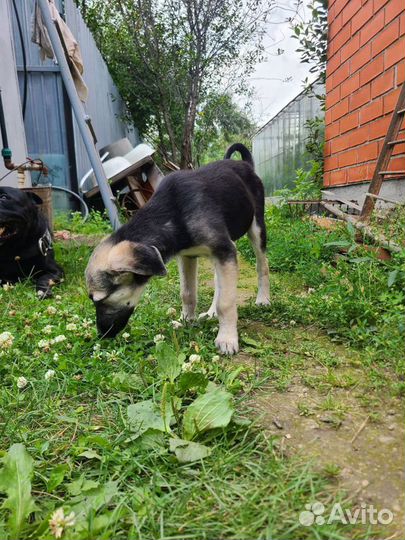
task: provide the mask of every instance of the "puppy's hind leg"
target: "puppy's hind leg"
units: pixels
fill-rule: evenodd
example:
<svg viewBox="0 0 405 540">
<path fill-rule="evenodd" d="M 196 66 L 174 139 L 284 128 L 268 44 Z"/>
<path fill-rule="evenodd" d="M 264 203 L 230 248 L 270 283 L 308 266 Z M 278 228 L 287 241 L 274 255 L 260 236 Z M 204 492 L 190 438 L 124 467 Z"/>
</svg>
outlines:
<svg viewBox="0 0 405 540">
<path fill-rule="evenodd" d="M 236 255 L 236 251 L 232 256 L 223 261 L 216 259 L 215 263 L 217 279 L 217 310 L 219 321 L 219 331 L 215 343 L 219 350 L 225 354 L 233 354 L 238 352 L 239 348 L 238 344 L 237 321 L 237 290 L 238 268 Z"/>
<path fill-rule="evenodd" d="M 264 220 L 259 218 L 258 221 L 255 216 L 248 232 L 248 236 L 254 250 L 256 258 L 256 266 L 258 277 L 258 291 L 256 301 L 256 305 L 268 305 L 270 301 L 269 272 L 268 262 L 266 254 L 266 232 Z"/>
<path fill-rule="evenodd" d="M 197 280 L 198 276 L 197 271 L 198 270 L 196 257 L 178 256 L 178 263 L 180 278 L 180 282 L 182 306 L 182 317 L 187 320 L 194 319 L 197 301 Z"/>
</svg>

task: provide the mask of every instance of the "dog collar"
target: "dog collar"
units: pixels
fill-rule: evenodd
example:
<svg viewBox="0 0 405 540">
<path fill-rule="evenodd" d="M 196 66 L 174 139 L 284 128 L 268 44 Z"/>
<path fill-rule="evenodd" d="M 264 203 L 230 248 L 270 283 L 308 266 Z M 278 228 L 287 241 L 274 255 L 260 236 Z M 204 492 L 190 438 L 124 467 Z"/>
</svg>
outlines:
<svg viewBox="0 0 405 540">
<path fill-rule="evenodd" d="M 48 252 L 52 249 L 52 238 L 50 233 L 48 229 L 46 229 L 45 233 L 39 238 L 38 242 L 38 246 L 40 251 L 43 256 L 47 256 Z"/>
</svg>

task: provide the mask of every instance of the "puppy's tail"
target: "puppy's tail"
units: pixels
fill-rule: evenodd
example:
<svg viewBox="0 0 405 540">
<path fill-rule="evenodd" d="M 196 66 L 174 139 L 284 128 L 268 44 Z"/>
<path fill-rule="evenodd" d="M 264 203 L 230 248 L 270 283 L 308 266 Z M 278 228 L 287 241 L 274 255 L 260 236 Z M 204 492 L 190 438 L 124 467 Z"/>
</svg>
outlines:
<svg viewBox="0 0 405 540">
<path fill-rule="evenodd" d="M 240 143 L 235 143 L 228 148 L 225 154 L 224 159 L 230 159 L 233 154 L 233 153 L 238 152 L 240 153 L 242 160 L 248 162 L 254 169 L 254 164 L 252 155 L 251 153 L 246 146 Z"/>
</svg>

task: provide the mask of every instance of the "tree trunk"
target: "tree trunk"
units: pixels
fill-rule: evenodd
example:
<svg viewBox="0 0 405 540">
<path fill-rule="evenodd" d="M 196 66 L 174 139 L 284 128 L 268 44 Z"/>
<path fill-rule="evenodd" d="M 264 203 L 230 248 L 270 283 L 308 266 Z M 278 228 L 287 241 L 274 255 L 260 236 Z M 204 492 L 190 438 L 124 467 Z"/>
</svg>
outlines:
<svg viewBox="0 0 405 540">
<path fill-rule="evenodd" d="M 198 94 L 196 90 L 194 82 L 193 83 L 188 102 L 183 133 L 180 167 L 183 169 L 192 168 L 193 164 L 192 147 L 192 140 L 194 132 L 198 98 Z"/>
</svg>

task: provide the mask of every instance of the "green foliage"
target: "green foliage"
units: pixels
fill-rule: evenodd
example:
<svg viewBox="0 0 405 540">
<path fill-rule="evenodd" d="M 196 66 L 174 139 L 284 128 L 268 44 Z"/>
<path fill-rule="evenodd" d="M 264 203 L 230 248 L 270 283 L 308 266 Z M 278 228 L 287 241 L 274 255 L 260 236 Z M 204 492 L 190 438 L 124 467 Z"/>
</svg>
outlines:
<svg viewBox="0 0 405 540">
<path fill-rule="evenodd" d="M 57 212 L 54 217 L 54 230 L 66 230 L 78 234 L 100 234 L 112 232 L 111 226 L 105 213 L 94 210 L 90 212 L 89 218 L 85 221 L 80 212 Z"/>
<path fill-rule="evenodd" d="M 404 317 L 405 313 L 404 273 L 405 253 L 395 254 L 391 261 L 379 261 L 373 252 L 356 243 L 354 228 L 349 225 L 333 231 L 321 230 L 309 219 L 291 219 L 283 208 L 271 207 L 267 212 L 268 242 L 268 254 L 271 269 L 280 272 L 291 272 L 310 292 L 292 298 L 289 307 L 283 306 L 284 317 L 308 324 L 316 323 L 324 328 L 336 339 L 344 340 L 357 347 L 366 350 L 378 361 L 390 361 L 397 370 L 403 369 L 402 345 L 405 331 Z M 242 239 L 239 248 L 253 262 L 253 255 L 247 243 Z"/>
<path fill-rule="evenodd" d="M 36 510 L 34 500 L 31 494 L 31 480 L 33 473 L 33 460 L 26 450 L 23 444 L 17 444 L 12 445 L 2 460 L 3 467 L 0 472 L 0 491 L 7 494 L 7 498 L 3 504 L 3 508 L 7 509 L 9 513 L 8 526 L 9 534 L 8 538 L 18 540 L 21 536 L 22 530 L 30 514 Z"/>
<path fill-rule="evenodd" d="M 299 41 L 299 47 L 296 51 L 300 53 L 302 63 L 306 63 L 310 65 L 310 72 L 318 75 L 321 82 L 325 84 L 326 76 L 327 48 L 327 35 L 328 31 L 327 14 L 328 5 L 327 0 L 312 0 L 307 6 L 311 14 L 310 20 L 293 24 L 293 37 Z M 307 88 L 311 91 L 313 91 L 306 80 Z M 318 96 L 323 102 L 326 96 Z"/>
<path fill-rule="evenodd" d="M 262 54 L 261 40 L 264 26 L 270 8 L 264 0 L 224 0 L 215 3 L 180 0 L 141 0 L 136 3 L 131 0 L 89 0 L 84 7 L 81 1 L 82 12 L 108 65 L 110 71 L 128 107 L 129 115 L 142 134 L 158 147 L 163 158 L 180 164 L 183 169 L 193 163 L 192 142 L 198 113 L 213 97 L 221 96 L 226 76 L 226 86 L 240 93 L 246 91 L 245 80 Z M 231 62 L 233 67 L 231 71 L 227 69 Z"/>
</svg>

